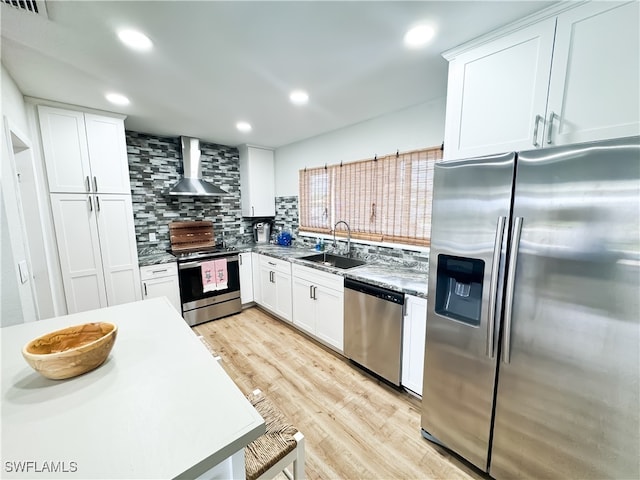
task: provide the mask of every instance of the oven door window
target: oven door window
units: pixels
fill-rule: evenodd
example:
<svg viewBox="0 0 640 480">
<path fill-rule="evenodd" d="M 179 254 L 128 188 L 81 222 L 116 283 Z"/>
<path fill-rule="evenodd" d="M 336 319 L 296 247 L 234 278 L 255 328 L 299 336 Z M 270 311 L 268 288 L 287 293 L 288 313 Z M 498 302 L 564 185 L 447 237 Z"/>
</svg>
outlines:
<svg viewBox="0 0 640 480">
<path fill-rule="evenodd" d="M 196 266 L 179 269 L 180 290 L 181 300 L 183 304 L 191 302 L 221 295 L 232 292 L 238 292 L 240 288 L 238 259 L 227 261 L 227 274 L 228 280 L 226 289 L 218 290 L 207 292 L 203 292 L 201 266 Z"/>
</svg>

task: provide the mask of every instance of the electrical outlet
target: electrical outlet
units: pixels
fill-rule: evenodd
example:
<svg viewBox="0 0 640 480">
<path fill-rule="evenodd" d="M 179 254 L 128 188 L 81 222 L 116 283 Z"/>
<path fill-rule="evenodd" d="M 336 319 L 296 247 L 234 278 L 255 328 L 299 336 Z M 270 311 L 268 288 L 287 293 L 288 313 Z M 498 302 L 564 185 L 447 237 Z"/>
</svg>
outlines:
<svg viewBox="0 0 640 480">
<path fill-rule="evenodd" d="M 149 241 L 151 241 L 153 242 L 157 240 L 156 233 L 152 232 L 150 232 L 149 235 Z"/>
</svg>

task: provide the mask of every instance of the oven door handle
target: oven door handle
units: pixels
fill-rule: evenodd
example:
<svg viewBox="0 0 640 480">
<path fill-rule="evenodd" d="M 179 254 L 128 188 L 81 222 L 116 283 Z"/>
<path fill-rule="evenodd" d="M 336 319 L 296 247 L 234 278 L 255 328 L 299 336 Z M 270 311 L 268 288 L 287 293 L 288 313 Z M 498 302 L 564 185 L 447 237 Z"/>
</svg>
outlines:
<svg viewBox="0 0 640 480">
<path fill-rule="evenodd" d="M 194 268 L 199 266 L 203 263 L 194 261 L 194 262 L 179 263 L 179 265 L 178 265 L 180 270 L 192 268 Z"/>
<path fill-rule="evenodd" d="M 205 260 L 201 261 L 195 261 L 182 263 L 178 263 L 178 267 L 180 271 L 181 270 L 198 267 L 204 264 L 204 263 L 209 260 Z M 212 258 L 212 260 L 215 258 L 226 258 L 228 262 L 232 262 L 236 261 L 237 262 L 239 257 L 236 255 L 232 256 L 228 256 L 216 257 Z"/>
</svg>

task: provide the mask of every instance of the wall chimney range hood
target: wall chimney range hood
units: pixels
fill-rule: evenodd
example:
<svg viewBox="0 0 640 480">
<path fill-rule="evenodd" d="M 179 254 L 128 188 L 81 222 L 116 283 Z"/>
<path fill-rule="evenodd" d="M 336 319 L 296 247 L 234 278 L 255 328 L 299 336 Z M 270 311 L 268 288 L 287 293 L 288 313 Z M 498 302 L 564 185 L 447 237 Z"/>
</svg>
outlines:
<svg viewBox="0 0 640 480">
<path fill-rule="evenodd" d="M 175 196 L 217 196 L 228 195 L 228 193 L 220 188 L 202 179 L 201 152 L 199 147 L 200 141 L 196 138 L 180 136 L 181 146 L 183 169 L 183 177 L 175 184 L 167 190 L 167 194 Z"/>
</svg>

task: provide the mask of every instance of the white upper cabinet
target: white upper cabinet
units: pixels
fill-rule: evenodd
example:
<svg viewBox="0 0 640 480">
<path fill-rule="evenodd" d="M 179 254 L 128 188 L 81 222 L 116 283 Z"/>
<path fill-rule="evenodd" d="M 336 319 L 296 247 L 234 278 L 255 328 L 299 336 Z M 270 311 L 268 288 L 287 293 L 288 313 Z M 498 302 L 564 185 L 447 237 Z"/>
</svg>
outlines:
<svg viewBox="0 0 640 480">
<path fill-rule="evenodd" d="M 86 133 L 83 113 L 44 106 L 38 106 L 38 113 L 49 188 L 51 193 L 85 193 L 90 192 L 90 183 L 91 172 L 86 137 Z"/>
<path fill-rule="evenodd" d="M 462 158 L 500 152 L 534 148 L 534 131 L 538 126 L 538 137 L 542 138 L 549 75 L 551 66 L 555 25 L 555 18 L 536 24 L 457 56 L 449 65 L 449 73 L 445 133 L 445 158 Z"/>
<path fill-rule="evenodd" d="M 566 2 L 555 7 L 556 14 L 539 15 L 540 21 L 526 20 L 519 26 L 507 27 L 508 32 L 501 36 L 494 34 L 489 38 L 444 54 L 450 62 L 449 69 L 444 159 L 461 158 L 627 136 L 640 134 L 639 63 L 640 55 L 638 37 L 639 21 L 638 2 L 593 2 L 574 7 Z"/>
<path fill-rule="evenodd" d="M 275 216 L 275 188 L 274 165 L 274 154 L 273 150 L 244 145 L 239 147 L 240 175 L 241 203 L 242 217 L 268 217 Z"/>
<path fill-rule="evenodd" d="M 123 119 L 109 117 L 39 105 L 38 114 L 49 187 L 50 193 L 102 193 L 131 194 Z"/>
<path fill-rule="evenodd" d="M 640 134 L 640 40 L 639 36 L 640 3 L 634 2 L 623 4 L 597 1 L 566 12 L 558 17 L 554 54 L 549 93 L 545 145 L 559 145 L 636 135 Z"/>
<path fill-rule="evenodd" d="M 93 192 L 98 193 L 116 193 L 127 194 L 131 193 L 124 127 L 124 122 L 120 119 L 89 114 L 85 114 L 85 119 L 87 139 L 92 176 Z"/>
</svg>

